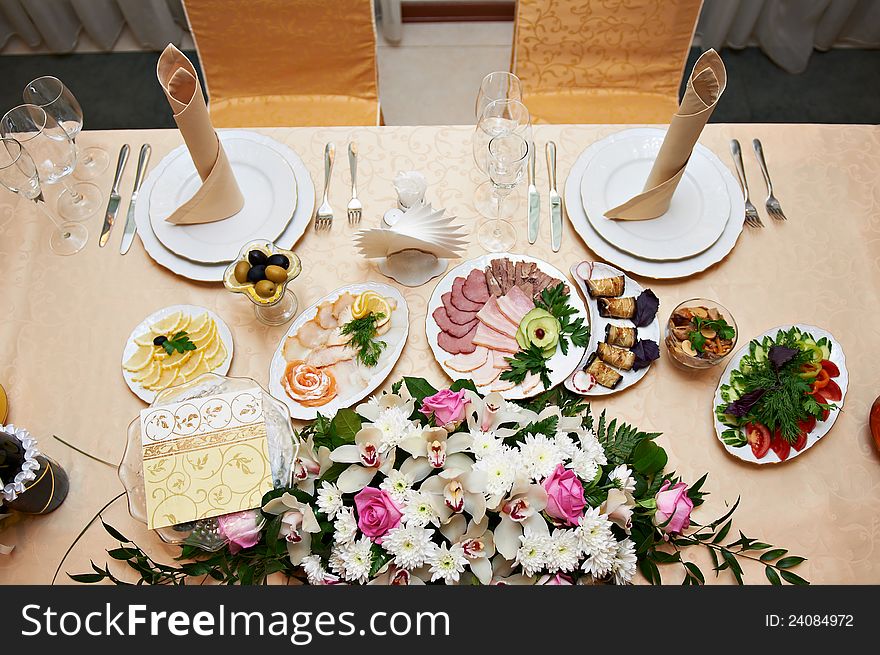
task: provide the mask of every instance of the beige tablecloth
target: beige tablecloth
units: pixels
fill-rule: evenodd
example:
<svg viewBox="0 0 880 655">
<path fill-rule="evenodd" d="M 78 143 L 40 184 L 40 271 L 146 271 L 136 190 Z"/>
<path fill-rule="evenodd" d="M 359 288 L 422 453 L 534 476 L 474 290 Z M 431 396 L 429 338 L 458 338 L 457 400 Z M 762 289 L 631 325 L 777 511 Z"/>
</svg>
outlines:
<svg viewBox="0 0 880 655">
<path fill-rule="evenodd" d="M 727 455 L 712 430 L 712 398 L 721 369 L 686 375 L 663 357 L 638 386 L 593 405 L 648 430 L 662 431 L 671 467 L 691 482 L 708 470 L 710 496 L 696 518 L 710 519 L 742 493 L 734 527 L 809 559 L 797 572 L 815 583 L 880 583 L 880 460 L 866 427 L 869 409 L 880 388 L 880 128 L 860 126 L 774 125 L 709 125 L 700 140 L 728 163 L 727 140 L 761 137 L 777 190 L 789 221 L 776 224 L 765 217 L 766 230 L 746 230 L 728 259 L 690 280 L 648 283 L 660 297 L 663 317 L 681 300 L 697 296 L 715 298 L 733 312 L 744 340 L 780 323 L 805 322 L 828 328 L 845 347 L 851 382 L 846 406 L 832 432 L 806 454 L 783 466 L 751 467 Z M 143 406 L 124 384 L 120 368 L 122 346 L 131 329 L 152 311 L 175 302 L 209 306 L 229 323 L 236 342 L 230 375 L 249 376 L 266 385 L 270 358 L 285 328 L 268 328 L 255 321 L 250 304 L 216 284 L 194 283 L 171 274 L 148 258 L 138 239 L 127 256 L 117 254 L 123 227 L 117 225 L 106 248 L 97 248 L 98 216 L 87 222 L 92 237 L 84 252 L 68 258 L 53 256 L 46 245 L 50 224 L 29 205 L 2 191 L 0 203 L 0 380 L 10 393 L 10 421 L 28 428 L 71 475 L 71 494 L 62 507 L 50 516 L 20 519 L 0 534 L 0 542 L 17 546 L 11 556 L 0 558 L 0 583 L 49 583 L 67 548 L 94 514 L 122 490 L 114 469 L 84 457 L 51 438 L 53 434 L 113 463 L 121 457 L 127 425 Z M 428 199 L 474 227 L 479 221 L 471 201 L 479 178 L 471 154 L 471 127 L 386 127 L 265 130 L 297 151 L 319 184 L 324 142 L 334 140 L 340 153 L 351 138 L 360 146 L 360 192 L 365 208 L 362 226 L 375 226 L 395 198 L 391 180 L 397 170 L 421 170 L 429 181 Z M 293 286 L 304 307 L 340 285 L 365 279 L 386 280 L 353 250 L 350 225 L 340 218 L 329 233 L 308 232 L 296 247 L 305 269 Z M 404 290 L 412 320 L 409 342 L 388 383 L 404 375 L 423 375 L 439 385 L 445 380 L 427 345 L 424 330 L 426 303 L 434 284 Z M 545 210 L 538 244 L 526 244 L 524 209 L 516 217 L 521 237 L 514 250 L 549 260 L 562 269 L 592 255 L 566 221 L 562 253 L 550 252 L 545 166 L 537 171 Z M 560 184 L 579 152 L 620 126 L 537 126 L 534 138 L 540 150 L 549 138 L 559 144 Z M 84 132 L 80 145 L 101 145 L 114 155 L 124 141 L 136 152 L 143 141 L 153 144 L 153 165 L 182 141 L 176 131 Z M 128 516 L 123 498 L 110 505 L 103 516 L 157 557 L 167 559 L 176 553 Z M 86 572 L 90 558 L 102 564 L 113 541 L 94 524 L 67 557 L 62 572 Z M 331 202 L 341 218 L 348 199 L 349 171 L 341 157 L 331 187 Z M 745 166 L 757 198 L 764 193 L 759 171 L 749 147 Z M 135 171 L 131 161 L 123 179 L 122 223 Z M 760 567 L 746 567 L 747 582 L 766 583 Z M 668 566 L 667 582 L 680 583 L 682 572 Z M 113 166 L 98 183 L 108 193 Z M 482 254 L 475 243 L 468 255 Z"/>
</svg>

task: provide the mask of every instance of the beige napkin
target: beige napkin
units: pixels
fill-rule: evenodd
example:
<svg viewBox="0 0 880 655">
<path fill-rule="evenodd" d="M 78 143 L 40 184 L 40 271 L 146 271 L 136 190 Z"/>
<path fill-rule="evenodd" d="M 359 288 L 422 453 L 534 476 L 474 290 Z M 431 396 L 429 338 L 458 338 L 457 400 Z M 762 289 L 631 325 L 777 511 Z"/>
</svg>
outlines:
<svg viewBox="0 0 880 655">
<path fill-rule="evenodd" d="M 712 113 L 726 86 L 726 70 L 720 57 L 713 48 L 702 54 L 695 64 L 677 113 L 672 118 L 670 126 L 644 187 L 643 192 L 624 203 L 607 211 L 605 215 L 608 219 L 625 220 L 644 220 L 659 217 L 668 210 L 672 197 L 683 174 L 685 167 L 699 136 Z"/>
<path fill-rule="evenodd" d="M 201 186 L 194 196 L 164 220 L 173 224 L 196 224 L 218 221 L 236 214 L 244 206 L 244 198 L 239 188 L 224 150 L 211 123 L 204 97 L 194 67 L 187 57 L 173 45 L 169 44 L 160 56 L 157 66 L 157 77 L 173 110 L 175 119 L 202 182 Z"/>
</svg>

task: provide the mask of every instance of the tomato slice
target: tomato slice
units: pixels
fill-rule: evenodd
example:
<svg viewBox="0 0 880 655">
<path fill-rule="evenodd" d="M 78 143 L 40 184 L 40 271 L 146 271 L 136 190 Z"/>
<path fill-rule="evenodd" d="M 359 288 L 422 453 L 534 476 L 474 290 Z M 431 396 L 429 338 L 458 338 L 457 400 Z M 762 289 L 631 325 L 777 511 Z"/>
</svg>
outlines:
<svg viewBox="0 0 880 655">
<path fill-rule="evenodd" d="M 756 422 L 751 422 L 744 425 L 746 437 L 754 455 L 757 459 L 761 459 L 769 452 L 771 440 L 770 433 L 767 427 L 760 423 Z"/>
<path fill-rule="evenodd" d="M 827 371 L 823 367 L 818 374 L 813 383 L 813 387 L 812 388 L 814 392 L 825 387 L 830 381 L 830 377 Z"/>
<path fill-rule="evenodd" d="M 842 392 L 837 383 L 829 379 L 828 383 L 822 390 L 822 395 L 832 402 L 840 402 L 842 399 Z"/>
<path fill-rule="evenodd" d="M 770 446 L 779 459 L 781 461 L 785 461 L 789 456 L 791 449 L 791 444 L 782 437 L 778 429 L 774 433 Z"/>
<path fill-rule="evenodd" d="M 808 419 L 804 419 L 798 422 L 800 430 L 799 434 L 795 442 L 792 446 L 795 450 L 799 452 L 803 450 L 807 444 L 808 434 L 812 431 L 816 424 L 816 419 L 813 417 L 809 417 Z"/>
<path fill-rule="evenodd" d="M 831 378 L 839 377 L 840 373 L 839 369 L 836 364 L 835 364 L 829 360 L 822 360 L 821 363 L 822 368 L 826 371 Z"/>
</svg>

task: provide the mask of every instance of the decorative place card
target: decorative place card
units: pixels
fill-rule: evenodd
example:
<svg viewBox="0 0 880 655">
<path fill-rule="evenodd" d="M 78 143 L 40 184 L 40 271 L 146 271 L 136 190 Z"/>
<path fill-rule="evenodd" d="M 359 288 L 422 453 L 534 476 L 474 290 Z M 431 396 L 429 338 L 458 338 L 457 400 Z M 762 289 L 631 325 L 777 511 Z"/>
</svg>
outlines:
<svg viewBox="0 0 880 655">
<path fill-rule="evenodd" d="M 263 495 L 273 488 L 261 388 L 249 389 L 192 399 L 142 410 L 140 414 L 145 491 L 149 528 L 154 529 L 259 507 Z"/>
</svg>

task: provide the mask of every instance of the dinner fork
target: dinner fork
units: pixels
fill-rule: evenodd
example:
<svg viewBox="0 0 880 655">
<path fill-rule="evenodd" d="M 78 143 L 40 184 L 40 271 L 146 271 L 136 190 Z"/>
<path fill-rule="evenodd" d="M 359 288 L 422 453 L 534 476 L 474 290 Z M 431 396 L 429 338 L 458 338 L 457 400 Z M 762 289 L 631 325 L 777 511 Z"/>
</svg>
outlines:
<svg viewBox="0 0 880 655">
<path fill-rule="evenodd" d="M 352 197 L 347 206 L 348 218 L 350 224 L 356 224 L 360 222 L 362 213 L 362 203 L 357 197 L 357 186 L 356 182 L 357 168 L 357 159 L 358 151 L 356 142 L 350 142 L 348 150 L 351 175 L 352 187 L 351 191 Z"/>
<path fill-rule="evenodd" d="M 730 149 L 743 191 L 745 204 L 745 223 L 752 227 L 764 227 L 755 207 L 751 202 L 749 198 L 749 191 L 743 164 L 740 144 L 737 139 L 732 139 L 730 143 Z"/>
<path fill-rule="evenodd" d="M 325 146 L 324 157 L 325 170 L 323 200 L 316 213 L 314 227 L 316 230 L 321 229 L 330 229 L 333 221 L 333 211 L 328 199 L 330 178 L 335 157 L 335 144 L 330 142 Z"/>
<path fill-rule="evenodd" d="M 759 139 L 755 138 L 753 141 L 753 145 L 768 191 L 768 196 L 765 202 L 766 210 L 771 217 L 777 220 L 788 220 L 783 212 L 779 201 L 774 197 L 773 192 L 772 185 L 764 156 L 762 145 Z"/>
</svg>

